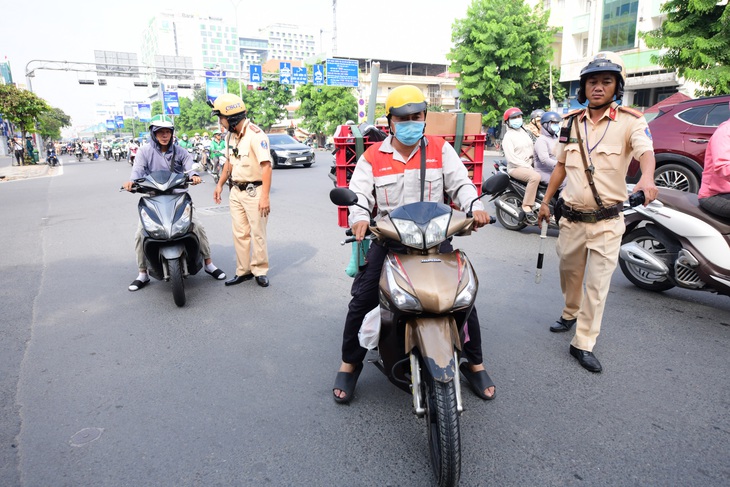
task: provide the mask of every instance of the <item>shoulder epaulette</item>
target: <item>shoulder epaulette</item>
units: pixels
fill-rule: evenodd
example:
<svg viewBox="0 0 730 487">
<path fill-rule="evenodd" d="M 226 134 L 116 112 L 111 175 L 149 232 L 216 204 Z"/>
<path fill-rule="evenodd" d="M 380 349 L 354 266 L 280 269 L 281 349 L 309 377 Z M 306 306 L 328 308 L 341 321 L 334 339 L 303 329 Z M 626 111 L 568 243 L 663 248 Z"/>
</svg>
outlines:
<svg viewBox="0 0 730 487">
<path fill-rule="evenodd" d="M 565 119 L 575 116 L 578 116 L 581 112 L 585 111 L 585 108 L 581 108 L 579 109 L 578 109 L 571 111 L 563 116 L 564 120 Z"/>
<path fill-rule="evenodd" d="M 256 125 L 252 123 L 249 123 L 249 127 L 253 132 L 258 133 L 262 132 L 262 129 Z"/>
<path fill-rule="evenodd" d="M 621 105 L 619 105 L 618 108 L 620 111 L 628 113 L 637 118 L 641 118 L 645 115 L 641 112 L 635 109 Z"/>
</svg>

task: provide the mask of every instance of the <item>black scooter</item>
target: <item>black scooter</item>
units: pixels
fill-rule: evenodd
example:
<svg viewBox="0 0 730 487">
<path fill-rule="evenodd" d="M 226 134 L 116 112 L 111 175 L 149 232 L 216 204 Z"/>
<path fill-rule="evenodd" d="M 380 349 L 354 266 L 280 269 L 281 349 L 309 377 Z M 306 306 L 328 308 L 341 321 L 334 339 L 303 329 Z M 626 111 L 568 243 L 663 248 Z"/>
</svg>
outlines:
<svg viewBox="0 0 730 487">
<path fill-rule="evenodd" d="M 525 218 L 525 214 L 522 208 L 522 204 L 526 190 L 527 184 L 513 177 L 509 177 L 509 184 L 504 190 L 494 193 L 491 199 L 495 202 L 496 216 L 501 225 L 510 230 L 517 231 L 521 230 L 530 224 Z M 493 178 L 498 177 L 503 178 L 502 174 L 507 174 L 507 164 L 505 160 L 498 160 L 494 163 L 495 173 L 487 181 Z M 540 182 L 538 189 L 535 202 L 537 206 L 541 205 L 547 188 L 547 184 Z M 554 210 L 557 203 L 557 194 L 555 194 L 549 203 L 550 213 L 554 215 Z M 552 216 L 549 224 L 549 228 L 558 228 Z"/>
<path fill-rule="evenodd" d="M 198 273 L 203 266 L 199 240 L 193 232 L 193 206 L 191 197 L 187 192 L 175 193 L 175 190 L 186 189 L 190 182 L 188 175 L 166 171 L 155 171 L 145 177 L 134 181 L 130 193 L 144 193 L 138 204 L 139 217 L 142 224 L 143 251 L 148 264 L 148 272 L 153 278 L 172 282 L 173 300 L 177 306 L 185 306 L 186 300 L 183 279 Z"/>
<path fill-rule="evenodd" d="M 48 166 L 54 167 L 58 165 L 59 161 L 57 157 L 55 148 L 51 148 L 47 150 L 47 158 L 46 158 Z"/>
</svg>

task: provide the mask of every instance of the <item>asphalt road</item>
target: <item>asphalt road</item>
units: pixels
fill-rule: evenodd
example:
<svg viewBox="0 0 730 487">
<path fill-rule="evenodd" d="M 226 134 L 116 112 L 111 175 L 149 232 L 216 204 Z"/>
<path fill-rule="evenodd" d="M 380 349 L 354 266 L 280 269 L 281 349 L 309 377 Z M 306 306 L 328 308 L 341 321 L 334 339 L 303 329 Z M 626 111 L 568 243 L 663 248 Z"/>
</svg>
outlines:
<svg viewBox="0 0 730 487">
<path fill-rule="evenodd" d="M 0 348 L 0 486 L 260 486 L 420 486 L 432 484 L 424 422 L 412 415 L 410 397 L 396 389 L 372 366 L 365 367 L 351 406 L 336 405 L 331 398 L 351 280 L 345 273 L 351 250 L 338 244 L 344 236 L 328 198 L 330 155 L 320 151 L 314 167 L 275 170 L 269 236 L 271 287 L 262 289 L 252 281 L 230 288 L 202 273 L 186 280 L 188 303 L 183 309 L 175 307 L 168 283 L 156 281 L 136 294 L 125 289 L 136 276 L 133 248 L 137 196 L 117 191 L 130 172 L 126 162 L 77 162 L 64 157 L 62 175 L 0 183 L 2 274 Z M 462 416 L 462 486 L 515 486 L 730 485 L 730 360 L 730 299 L 681 289 L 654 295 L 635 288 L 616 270 L 596 351 L 605 368 L 600 376 L 584 371 L 568 353 L 569 336 L 547 332 L 562 309 L 553 234 L 549 240 L 541 285 L 534 282 L 538 236 L 535 231 L 510 232 L 497 224 L 454 242 L 468 253 L 481 279 L 478 300 L 487 367 L 497 384 L 497 399 L 485 403 L 464 389 L 466 411 Z M 227 208 L 212 204 L 213 183 L 208 178 L 190 191 L 211 242 L 214 262 L 230 275 L 236 268 Z"/>
</svg>

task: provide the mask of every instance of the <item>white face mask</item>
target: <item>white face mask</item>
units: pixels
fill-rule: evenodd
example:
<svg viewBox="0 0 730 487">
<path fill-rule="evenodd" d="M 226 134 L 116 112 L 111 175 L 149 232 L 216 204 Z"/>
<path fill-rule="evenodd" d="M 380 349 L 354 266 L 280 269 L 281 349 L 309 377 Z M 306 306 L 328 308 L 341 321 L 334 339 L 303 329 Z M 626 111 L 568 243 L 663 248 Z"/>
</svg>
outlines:
<svg viewBox="0 0 730 487">
<path fill-rule="evenodd" d="M 515 129 L 519 128 L 521 127 L 523 123 L 523 119 L 520 117 L 516 118 L 509 119 L 509 126 Z"/>
<path fill-rule="evenodd" d="M 556 123 L 552 123 L 554 124 L 550 124 L 550 129 L 553 134 L 557 134 L 560 129 L 560 125 Z"/>
</svg>

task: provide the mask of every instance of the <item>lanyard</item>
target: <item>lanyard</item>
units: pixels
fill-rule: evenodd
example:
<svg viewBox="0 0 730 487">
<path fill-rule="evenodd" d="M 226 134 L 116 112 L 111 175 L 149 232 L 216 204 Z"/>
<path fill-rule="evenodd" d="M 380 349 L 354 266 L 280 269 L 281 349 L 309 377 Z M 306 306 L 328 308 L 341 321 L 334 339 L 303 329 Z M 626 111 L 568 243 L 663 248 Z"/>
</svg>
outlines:
<svg viewBox="0 0 730 487">
<path fill-rule="evenodd" d="M 609 125 L 610 127 L 611 120 L 609 119 L 603 134 L 596 144 L 592 147 L 589 146 L 588 139 L 587 122 L 585 117 L 583 121 L 584 126 L 584 130 L 586 135 L 585 145 L 588 152 L 589 158 L 593 150 L 598 146 L 605 136 L 607 132 Z"/>
</svg>

